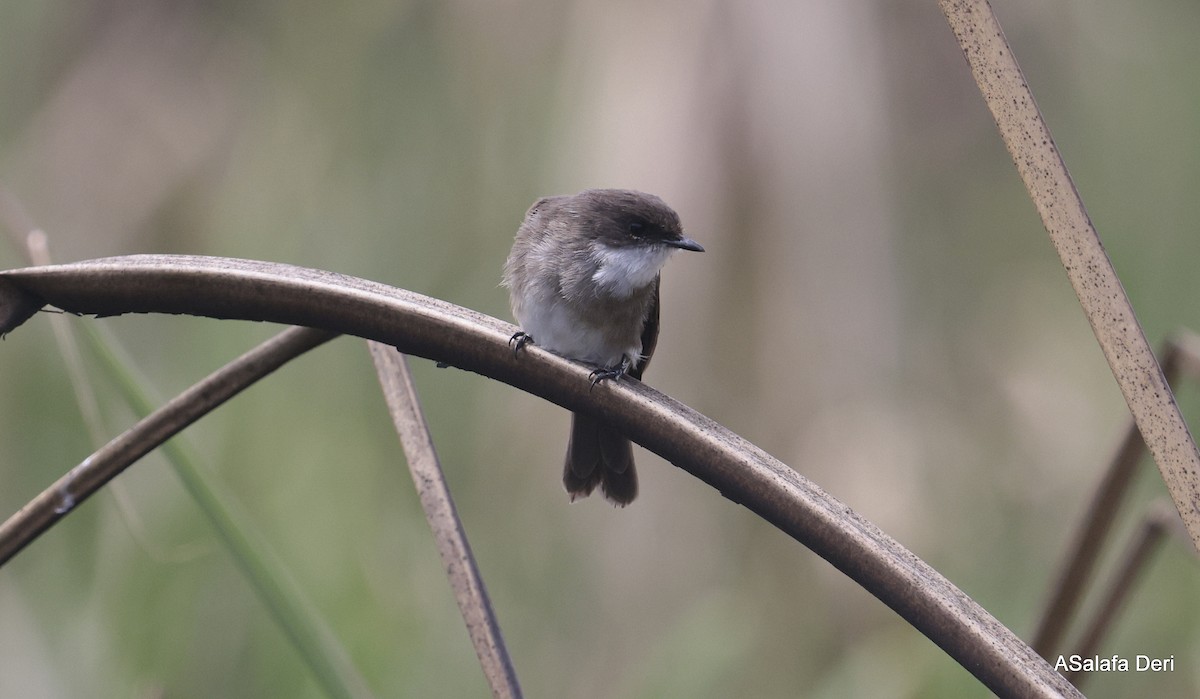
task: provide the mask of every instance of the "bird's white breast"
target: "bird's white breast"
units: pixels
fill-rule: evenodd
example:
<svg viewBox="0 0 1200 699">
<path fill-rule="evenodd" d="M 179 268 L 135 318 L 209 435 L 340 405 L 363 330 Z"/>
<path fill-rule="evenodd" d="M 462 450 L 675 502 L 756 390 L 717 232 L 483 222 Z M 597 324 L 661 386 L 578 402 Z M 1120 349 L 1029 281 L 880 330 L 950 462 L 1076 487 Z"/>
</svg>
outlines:
<svg viewBox="0 0 1200 699">
<path fill-rule="evenodd" d="M 633 359 L 640 357 L 641 349 L 640 335 L 632 335 L 629 343 L 616 343 L 587 319 L 580 318 L 568 304 L 559 299 L 540 303 L 522 304 L 517 320 L 523 330 L 531 336 L 537 345 L 563 356 L 606 367 L 615 366 L 625 357 Z"/>
</svg>

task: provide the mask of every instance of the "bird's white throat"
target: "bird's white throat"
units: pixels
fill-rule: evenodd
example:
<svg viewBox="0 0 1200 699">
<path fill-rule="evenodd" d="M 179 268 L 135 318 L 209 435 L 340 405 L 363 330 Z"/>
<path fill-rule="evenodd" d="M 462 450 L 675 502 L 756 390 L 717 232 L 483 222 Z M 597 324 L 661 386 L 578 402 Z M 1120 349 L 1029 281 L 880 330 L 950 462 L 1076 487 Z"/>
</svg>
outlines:
<svg viewBox="0 0 1200 699">
<path fill-rule="evenodd" d="M 595 242 L 594 249 L 599 265 L 592 277 L 593 281 L 605 291 L 615 297 L 624 298 L 652 283 L 669 257 L 675 249 L 664 245 L 615 247 Z"/>
</svg>

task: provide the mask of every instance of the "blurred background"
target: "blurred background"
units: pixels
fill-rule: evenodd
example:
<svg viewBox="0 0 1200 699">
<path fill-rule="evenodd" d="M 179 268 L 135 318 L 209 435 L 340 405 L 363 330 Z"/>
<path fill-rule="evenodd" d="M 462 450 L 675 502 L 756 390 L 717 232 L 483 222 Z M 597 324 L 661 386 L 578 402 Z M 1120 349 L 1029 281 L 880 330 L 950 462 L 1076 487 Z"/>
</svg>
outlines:
<svg viewBox="0 0 1200 699">
<path fill-rule="evenodd" d="M 659 193 L 708 252 L 674 258 L 664 273 L 663 331 L 648 382 L 749 438 L 880 526 L 1028 639 L 1075 526 L 1128 418 L 1119 392 L 936 2 L 383 2 L 333 3 L 53 1 L 0 3 L 0 180 L 47 235 L 56 261 L 147 252 L 249 257 L 329 269 L 414 290 L 510 319 L 500 269 L 526 207 L 540 196 L 608 185 Z M 420 360 L 413 364 L 435 440 L 528 697 L 987 697 L 987 691 L 943 652 L 827 563 L 682 471 L 641 450 L 642 496 L 623 511 L 595 497 L 570 506 L 559 481 L 569 415 L 504 385 Z M 414 493 L 363 342 L 345 337 L 298 360 L 184 433 L 262 531 L 378 697 L 482 697 L 488 695 Z M 320 689 L 162 459 L 152 455 L 117 479 L 129 513 L 107 489 L 0 570 L 0 696 L 322 697 Z M 1200 183 L 1200 5 L 1186 0 L 1051 3 L 1015 0 L 996 9 L 1152 344 L 1181 327 L 1198 329 Z M 0 343 L 0 516 L 6 517 L 93 450 L 44 314 Z M 1091 697 L 1200 695 L 1200 570 L 1186 542 L 1165 545 L 1102 654 L 1176 656 L 1174 673 L 1095 676 L 1086 690 Z M 261 324 L 136 315 L 70 323 L 104 325 L 164 399 L 279 330 Z M 1166 493 L 1148 460 L 1117 532 L 1127 535 L 1147 503 Z M 91 360 L 110 436 L 135 420 Z M 26 266 L 15 236 L 0 243 L 0 267 Z M 1200 416 L 1200 390 L 1179 390 L 1185 416 Z"/>
</svg>

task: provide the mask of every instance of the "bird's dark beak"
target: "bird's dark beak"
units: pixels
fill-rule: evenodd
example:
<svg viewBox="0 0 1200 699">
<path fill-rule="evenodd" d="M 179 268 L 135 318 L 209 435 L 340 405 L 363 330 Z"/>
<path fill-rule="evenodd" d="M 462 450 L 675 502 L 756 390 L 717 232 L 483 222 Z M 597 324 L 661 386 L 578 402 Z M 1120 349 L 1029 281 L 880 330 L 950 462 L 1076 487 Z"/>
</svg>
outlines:
<svg viewBox="0 0 1200 699">
<path fill-rule="evenodd" d="M 666 245 L 680 249 L 698 252 L 704 252 L 704 248 L 700 244 L 693 240 L 686 238 L 680 238 L 678 239 L 669 239 L 662 241 Z"/>
</svg>

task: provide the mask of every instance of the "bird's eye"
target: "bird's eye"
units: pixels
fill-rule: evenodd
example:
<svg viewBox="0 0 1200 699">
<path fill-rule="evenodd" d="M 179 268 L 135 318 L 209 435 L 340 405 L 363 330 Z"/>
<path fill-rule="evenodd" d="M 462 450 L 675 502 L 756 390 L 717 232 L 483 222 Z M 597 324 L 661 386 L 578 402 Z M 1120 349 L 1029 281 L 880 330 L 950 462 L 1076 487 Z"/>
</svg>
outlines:
<svg viewBox="0 0 1200 699">
<path fill-rule="evenodd" d="M 640 222 L 635 221 L 628 224 L 628 229 L 631 235 L 635 237 L 639 237 L 643 234 L 644 224 Z"/>
</svg>

